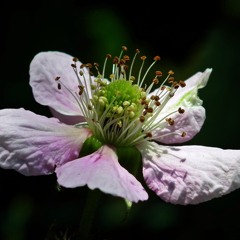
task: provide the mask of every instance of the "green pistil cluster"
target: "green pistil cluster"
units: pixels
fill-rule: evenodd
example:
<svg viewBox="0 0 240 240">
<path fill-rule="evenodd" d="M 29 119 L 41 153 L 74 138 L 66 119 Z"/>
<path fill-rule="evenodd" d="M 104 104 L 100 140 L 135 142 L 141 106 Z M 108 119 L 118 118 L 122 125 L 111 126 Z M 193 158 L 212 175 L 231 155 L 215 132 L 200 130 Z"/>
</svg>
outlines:
<svg viewBox="0 0 240 240">
<path fill-rule="evenodd" d="M 132 85 L 132 81 L 128 81 L 124 79 L 118 79 L 120 80 L 115 80 L 107 85 L 102 87 L 94 93 L 93 98 L 93 104 L 96 109 L 98 109 L 98 115 L 101 116 L 105 112 L 107 118 L 115 119 L 119 119 L 120 122 L 122 122 L 121 117 L 132 119 L 140 114 L 141 107 L 140 104 L 142 98 L 146 96 L 145 92 L 137 85 Z"/>
<path fill-rule="evenodd" d="M 141 124 L 139 118 L 142 112 L 144 107 L 141 103 L 146 97 L 146 93 L 142 88 L 135 84 L 130 80 L 122 79 L 118 79 L 114 80 L 108 84 L 104 84 L 100 79 L 96 79 L 97 85 L 96 89 L 93 92 L 92 102 L 94 111 L 97 118 L 97 123 L 94 124 L 93 131 L 94 133 L 101 141 L 117 145 L 126 145 L 130 143 L 134 139 L 142 135 L 141 130 Z M 136 125 L 139 125 L 135 130 Z"/>
</svg>

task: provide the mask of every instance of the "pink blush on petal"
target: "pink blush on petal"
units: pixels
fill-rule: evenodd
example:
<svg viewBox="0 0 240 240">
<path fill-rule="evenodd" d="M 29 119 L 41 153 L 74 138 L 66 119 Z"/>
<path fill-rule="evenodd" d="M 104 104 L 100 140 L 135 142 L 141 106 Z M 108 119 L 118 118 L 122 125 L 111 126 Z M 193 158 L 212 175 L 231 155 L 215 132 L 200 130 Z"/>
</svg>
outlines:
<svg viewBox="0 0 240 240">
<path fill-rule="evenodd" d="M 131 174 L 124 168 L 119 164 L 117 156 L 113 149 L 106 145 L 105 145 L 97 151 L 89 155 L 84 157 L 67 163 L 61 166 L 56 168 L 56 171 L 58 182 L 61 186 L 69 188 L 73 188 L 82 186 L 87 185 L 91 189 L 97 188 L 104 192 L 117 196 L 122 197 L 130 201 L 135 202 L 146 200 L 148 196 L 146 192 L 140 182 Z"/>
</svg>

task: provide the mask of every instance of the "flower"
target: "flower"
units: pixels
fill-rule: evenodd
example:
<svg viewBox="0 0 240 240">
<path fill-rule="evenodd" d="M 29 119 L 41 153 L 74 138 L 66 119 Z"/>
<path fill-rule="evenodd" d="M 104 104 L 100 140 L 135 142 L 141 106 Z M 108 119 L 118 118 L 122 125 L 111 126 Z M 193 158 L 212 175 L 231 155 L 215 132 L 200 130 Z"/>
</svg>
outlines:
<svg viewBox="0 0 240 240">
<path fill-rule="evenodd" d="M 198 95 L 198 89 L 205 87 L 212 70 L 208 68 L 203 72 L 198 72 L 185 81 L 175 81 L 173 70 L 169 71 L 165 79 L 161 81 L 162 71 L 156 71 L 148 87 L 144 81 L 149 77 L 152 66 L 161 58 L 157 55 L 148 69 L 143 73 L 146 56 L 140 56 L 141 62 L 137 75 L 133 74 L 140 51 L 137 50 L 131 62 L 128 55 L 123 55 L 127 48 L 123 47 L 120 56 L 113 58 L 112 70 L 109 79 L 105 77 L 107 69 L 107 62 L 111 60 L 111 55 L 107 54 L 102 73 L 97 63 L 91 64 L 83 64 L 76 58 L 65 53 L 52 51 L 38 53 L 33 59 L 30 65 L 30 84 L 32 88 L 34 97 L 38 103 L 49 107 L 54 117 L 47 118 L 24 109 L 6 109 L 0 110 L 0 167 L 7 169 L 13 169 L 27 176 L 34 175 L 44 175 L 56 173 L 58 185 L 68 188 L 73 188 L 86 185 L 91 189 L 97 188 L 106 193 L 123 198 L 131 202 L 143 201 L 148 199 L 147 191 L 137 179 L 137 167 L 142 167 L 142 175 L 148 187 L 158 195 L 162 200 L 175 204 L 197 204 L 221 196 L 239 188 L 240 180 L 240 150 L 229 149 L 225 150 L 215 147 L 188 145 L 182 147 L 178 144 L 191 140 L 200 130 L 205 120 L 205 110 Z M 97 71 L 96 77 L 91 73 Z"/>
</svg>

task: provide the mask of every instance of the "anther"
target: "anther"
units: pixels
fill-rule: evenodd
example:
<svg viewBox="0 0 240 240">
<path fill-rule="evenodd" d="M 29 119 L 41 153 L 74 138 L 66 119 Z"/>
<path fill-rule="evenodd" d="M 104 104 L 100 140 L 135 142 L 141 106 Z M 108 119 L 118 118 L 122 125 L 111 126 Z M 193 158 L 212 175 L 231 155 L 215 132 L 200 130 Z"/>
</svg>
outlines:
<svg viewBox="0 0 240 240">
<path fill-rule="evenodd" d="M 75 62 L 79 61 L 79 59 L 75 57 L 74 56 L 72 60 Z"/>
<path fill-rule="evenodd" d="M 58 76 L 54 79 L 57 81 L 61 78 Z"/>
<path fill-rule="evenodd" d="M 144 116 L 140 116 L 139 120 L 141 120 L 139 121 L 143 123 L 145 121 L 145 117 Z"/>
<path fill-rule="evenodd" d="M 125 61 L 129 61 L 130 59 L 128 55 L 124 55 L 123 58 Z"/>
<path fill-rule="evenodd" d="M 171 75 L 173 75 L 175 73 L 171 70 L 169 70 L 168 74 Z"/>
<path fill-rule="evenodd" d="M 151 132 L 147 132 L 146 135 L 146 137 L 151 138 L 152 138 L 152 133 Z"/>
<path fill-rule="evenodd" d="M 180 79 L 179 84 L 181 87 L 185 87 L 186 85 L 187 84 L 183 81 L 181 80 Z"/>
<path fill-rule="evenodd" d="M 126 46 L 122 46 L 122 50 L 125 51 L 127 51 L 127 47 Z"/>
<path fill-rule="evenodd" d="M 141 56 L 140 59 L 144 61 L 144 59 L 145 61 L 147 57 L 145 56 Z"/>
<path fill-rule="evenodd" d="M 157 101 L 161 98 L 157 95 L 155 97 L 154 95 L 154 100 Z"/>
<path fill-rule="evenodd" d="M 169 77 L 168 79 L 168 83 L 172 84 L 174 81 L 174 77 Z"/>
<path fill-rule="evenodd" d="M 170 124 L 168 125 L 172 125 L 170 126 L 174 125 L 174 120 L 171 118 L 167 118 L 166 121 Z"/>
<path fill-rule="evenodd" d="M 79 95 L 83 95 L 82 94 L 84 90 L 84 86 L 79 86 L 81 85 L 78 86 L 79 90 Z"/>
<path fill-rule="evenodd" d="M 155 96 L 153 94 L 150 98 L 151 100 L 155 100 Z"/>
<path fill-rule="evenodd" d="M 188 134 L 186 132 L 182 132 L 181 136 L 184 137 Z"/>
<path fill-rule="evenodd" d="M 154 59 L 155 61 L 159 61 L 160 60 L 160 56 L 155 56 Z"/>
<path fill-rule="evenodd" d="M 153 81 L 154 84 L 158 84 L 159 82 L 160 81 L 156 78 L 154 78 Z"/>
<path fill-rule="evenodd" d="M 113 64 L 118 64 L 119 60 L 117 56 L 115 56 L 113 60 Z"/>
<path fill-rule="evenodd" d="M 182 114 L 186 111 L 180 107 L 179 107 L 178 111 L 181 115 Z"/>
<path fill-rule="evenodd" d="M 153 112 L 153 108 L 149 107 L 151 108 L 147 108 L 146 110 L 148 113 L 152 113 Z"/>
<path fill-rule="evenodd" d="M 61 89 L 61 84 L 59 82 L 57 86 L 60 91 Z"/>
<path fill-rule="evenodd" d="M 172 84 L 175 89 L 178 89 L 179 88 L 179 84 L 176 82 L 175 82 Z"/>
<path fill-rule="evenodd" d="M 91 63 L 87 63 L 86 66 L 86 67 L 91 68 L 92 68 L 92 64 Z"/>
<path fill-rule="evenodd" d="M 124 66 L 125 64 L 125 60 L 123 59 L 122 58 L 119 62 L 120 67 L 121 66 Z"/>
<path fill-rule="evenodd" d="M 76 64 L 72 64 L 70 65 L 74 68 L 76 68 Z"/>
<path fill-rule="evenodd" d="M 147 99 L 142 99 L 141 101 L 141 105 L 145 105 L 149 103 L 145 100 Z"/>
<path fill-rule="evenodd" d="M 158 71 L 155 72 L 156 76 L 161 77 L 162 76 L 162 72 L 158 70 Z"/>
</svg>

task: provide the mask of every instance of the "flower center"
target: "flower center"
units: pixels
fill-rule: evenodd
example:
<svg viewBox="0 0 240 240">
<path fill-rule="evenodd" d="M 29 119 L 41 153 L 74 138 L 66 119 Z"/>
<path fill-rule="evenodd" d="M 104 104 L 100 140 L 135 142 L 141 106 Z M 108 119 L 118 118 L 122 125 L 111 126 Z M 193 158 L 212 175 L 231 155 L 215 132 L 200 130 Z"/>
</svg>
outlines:
<svg viewBox="0 0 240 240">
<path fill-rule="evenodd" d="M 146 94 L 144 90 L 136 84 L 133 84 L 132 80 L 121 79 L 117 79 L 107 84 L 102 84 L 93 91 L 92 105 L 95 113 L 94 115 L 98 116 L 96 120 L 95 127 L 92 129 L 97 138 L 104 142 L 113 144 L 122 145 L 129 145 L 133 139 L 137 138 L 142 134 L 140 125 L 135 131 L 136 124 L 140 124 L 139 118 L 144 108 L 141 102 L 145 98 Z M 100 128 L 98 127 L 100 124 Z"/>
<path fill-rule="evenodd" d="M 162 129 L 169 125 L 173 125 L 175 120 L 170 117 L 170 115 L 177 112 L 180 114 L 184 113 L 183 109 L 179 108 L 167 114 L 162 114 L 163 109 L 167 103 L 174 95 L 177 89 L 186 85 L 183 81 L 175 81 L 173 75 L 173 71 L 169 71 L 167 76 L 162 82 L 156 91 L 150 96 L 152 87 L 159 84 L 159 79 L 162 75 L 161 71 L 155 71 L 155 75 L 152 78 L 152 82 L 148 87 L 144 85 L 144 81 L 153 65 L 160 59 L 159 55 L 155 57 L 153 62 L 144 73 L 143 70 L 146 56 L 141 56 L 142 63 L 139 68 L 136 75 L 131 75 L 136 56 L 141 52 L 137 49 L 129 67 L 128 63 L 130 59 L 127 55 L 122 56 L 123 52 L 128 48 L 123 47 L 119 57 L 113 57 L 112 71 L 109 77 L 110 81 L 106 80 L 104 76 L 107 62 L 111 57 L 110 53 L 107 55 L 104 64 L 102 73 L 99 72 L 97 63 L 91 64 L 82 64 L 79 71 L 76 64 L 79 59 L 73 58 L 74 63 L 71 65 L 79 81 L 78 91 L 73 91 L 66 86 L 60 81 L 60 77 L 57 77 L 59 91 L 63 87 L 72 94 L 85 118 L 89 128 L 92 130 L 94 137 L 103 144 L 111 144 L 117 147 L 133 146 L 137 143 L 147 140 L 154 139 L 152 132 L 157 129 Z M 97 77 L 93 79 L 91 69 L 94 66 L 97 72 Z M 185 136 L 185 131 L 180 135 Z M 171 134 L 180 134 L 172 132 Z M 88 73 L 86 75 L 86 68 Z"/>
<path fill-rule="evenodd" d="M 135 116 L 139 114 L 140 108 L 140 101 L 143 95 L 146 95 L 138 85 L 133 85 L 131 81 L 128 81 L 124 79 L 120 79 L 112 82 L 98 90 L 94 93 L 93 98 L 93 104 L 97 110 L 100 103 L 101 107 L 98 112 L 101 116 L 107 110 L 106 116 L 110 118 L 119 119 L 121 123 L 121 117 L 124 117 L 132 119 Z"/>
</svg>

